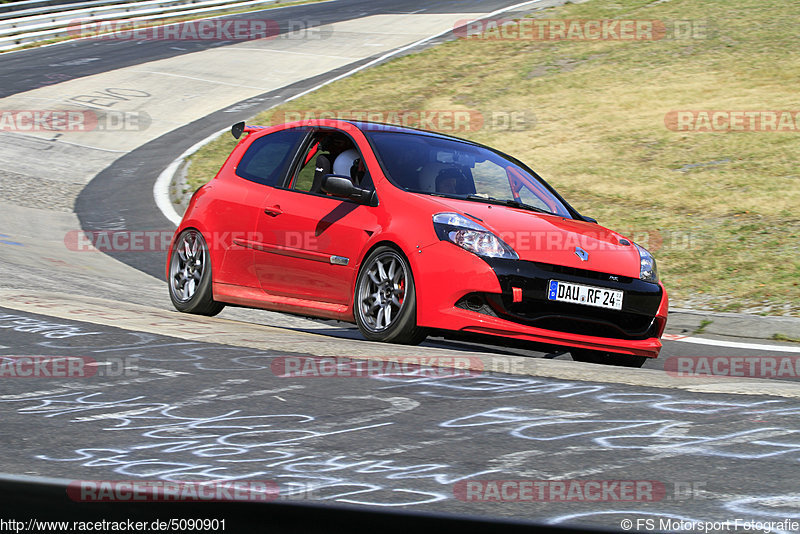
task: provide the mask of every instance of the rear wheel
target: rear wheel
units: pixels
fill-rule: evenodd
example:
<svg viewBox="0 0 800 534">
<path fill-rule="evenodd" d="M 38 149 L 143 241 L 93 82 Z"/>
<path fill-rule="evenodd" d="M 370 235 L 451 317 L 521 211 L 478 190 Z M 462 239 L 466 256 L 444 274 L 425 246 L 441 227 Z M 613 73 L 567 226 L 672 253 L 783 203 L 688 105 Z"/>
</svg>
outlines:
<svg viewBox="0 0 800 534">
<path fill-rule="evenodd" d="M 596 351 L 583 349 L 571 349 L 570 352 L 574 361 L 629 367 L 642 367 L 648 359 L 647 357 L 609 352 Z"/>
<path fill-rule="evenodd" d="M 357 279 L 354 300 L 354 315 L 359 329 L 364 337 L 370 340 L 407 344 L 418 344 L 424 340 L 428 331 L 416 325 L 416 296 L 414 280 L 408 261 L 394 247 L 382 246 L 371 252 L 363 263 Z"/>
<path fill-rule="evenodd" d="M 201 233 L 194 229 L 188 229 L 181 233 L 177 239 L 170 258 L 169 269 L 169 281 L 170 297 L 175 308 L 182 312 L 210 316 L 216 315 L 224 308 L 225 304 L 214 301 L 212 297 L 211 266 L 210 257 L 207 245 Z"/>
</svg>

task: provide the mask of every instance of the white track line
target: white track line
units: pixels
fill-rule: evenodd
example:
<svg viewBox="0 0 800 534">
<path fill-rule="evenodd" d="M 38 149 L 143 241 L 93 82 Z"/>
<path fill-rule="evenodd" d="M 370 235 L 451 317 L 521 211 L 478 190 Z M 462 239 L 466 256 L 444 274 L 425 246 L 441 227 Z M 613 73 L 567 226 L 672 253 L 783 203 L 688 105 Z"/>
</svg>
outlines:
<svg viewBox="0 0 800 534">
<path fill-rule="evenodd" d="M 265 4 L 265 6 L 273 5 L 274 7 L 265 7 L 261 9 L 255 8 L 251 11 L 238 12 L 226 14 L 210 15 L 206 17 L 202 17 L 195 19 L 190 19 L 189 22 L 198 22 L 208 20 L 218 19 L 237 16 L 237 15 L 257 13 L 263 11 L 268 11 L 284 9 L 300 6 L 311 5 L 311 2 L 304 4 L 296 4 L 288 6 L 275 6 L 272 4 Z M 43 48 L 61 45 L 67 43 L 73 43 L 96 38 L 91 36 L 68 39 L 48 44 L 41 44 L 34 47 L 26 48 L 18 48 L 2 51 L 3 54 L 10 54 L 30 50 L 33 48 Z M 177 22 L 161 25 L 161 29 L 185 23 L 185 22 Z M 314 4 L 322 4 L 337 1 L 335 0 L 320 0 Z M 121 43 L 126 41 L 120 40 L 115 43 Z M 176 17 L 181 16 L 177 12 Z"/>
<path fill-rule="evenodd" d="M 339 76 L 333 78 L 305 91 L 286 99 L 284 102 L 288 102 L 301 97 L 318 89 L 326 85 L 350 76 L 355 73 L 370 67 L 383 61 L 393 56 L 406 51 L 456 30 L 456 28 L 450 28 L 443 31 L 382 55 L 380 57 Z M 497 10 L 475 20 L 482 20 L 531 4 L 542 2 L 543 0 L 530 0 L 518 4 Z"/>
<path fill-rule="evenodd" d="M 177 227 L 180 223 L 182 218 L 175 210 L 169 195 L 169 188 L 172 178 L 184 159 L 192 154 L 217 137 L 230 129 L 230 127 L 228 127 L 211 135 L 192 146 L 183 153 L 168 166 L 158 177 L 154 185 L 154 199 L 157 206 L 166 218 L 168 219 Z"/>
<path fill-rule="evenodd" d="M 669 334 L 664 334 L 662 339 L 668 341 L 675 341 L 714 346 L 743 349 L 770 351 L 775 352 L 800 353 L 800 347 L 783 346 L 762 344 L 727 341 Z"/>
<path fill-rule="evenodd" d="M 169 187 L 172 177 L 184 159 L 229 129 L 229 127 L 210 136 L 198 143 L 182 154 L 167 167 L 159 176 L 154 185 L 153 193 L 157 207 L 161 210 L 165 217 L 176 225 L 179 225 L 182 218 L 175 210 L 169 196 Z M 437 38 L 454 30 L 454 28 L 450 28 L 441 32 L 385 54 L 376 59 L 322 83 L 312 88 L 295 95 L 264 110 L 266 111 L 283 103 L 288 102 L 317 90 L 326 85 L 354 74 L 362 70 L 433 39 Z M 529 0 L 488 14 L 480 18 L 487 18 L 531 4 L 539 3 L 544 0 Z"/>
</svg>

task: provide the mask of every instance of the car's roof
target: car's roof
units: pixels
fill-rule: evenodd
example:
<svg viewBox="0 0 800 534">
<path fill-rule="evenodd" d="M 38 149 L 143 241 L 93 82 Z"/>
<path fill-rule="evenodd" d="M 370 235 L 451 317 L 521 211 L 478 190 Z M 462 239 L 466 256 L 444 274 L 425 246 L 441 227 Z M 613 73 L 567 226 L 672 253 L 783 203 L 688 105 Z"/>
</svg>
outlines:
<svg viewBox="0 0 800 534">
<path fill-rule="evenodd" d="M 454 139 L 461 141 L 466 141 L 466 140 L 440 133 L 424 130 L 403 126 L 392 124 L 364 121 L 342 121 L 353 125 L 363 131 L 387 131 L 420 135 L 424 136 Z"/>
<path fill-rule="evenodd" d="M 495 149 L 467 139 L 441 133 L 392 124 L 367 121 L 361 121 L 341 119 L 330 119 L 321 118 L 317 119 L 306 119 L 284 123 L 283 127 L 290 127 L 288 128 L 307 126 L 327 128 L 333 127 L 340 128 L 344 125 L 350 125 L 364 132 L 372 132 L 383 131 L 410 134 L 423 137 L 446 139 L 474 145 L 496 151 Z M 266 125 L 247 125 L 242 127 L 246 132 L 254 133 L 260 130 L 268 131 L 274 128 Z M 233 135 L 238 138 L 236 134 Z"/>
<path fill-rule="evenodd" d="M 341 127 L 344 125 L 350 125 L 364 132 L 386 131 L 390 132 L 405 133 L 420 136 L 453 140 L 476 145 L 480 144 L 472 141 L 441 133 L 392 124 L 367 121 L 362 121 L 331 118 L 333 119 L 320 118 L 318 119 L 307 119 L 285 123 L 290 127 L 304 126 L 321 127 Z M 247 126 L 253 131 L 258 129 L 269 128 L 265 126 L 254 126 Z"/>
<path fill-rule="evenodd" d="M 475 146 L 491 151 L 526 170 L 538 179 L 568 210 L 576 218 L 581 218 L 579 212 L 570 206 L 564 198 L 534 171 L 515 158 L 489 146 L 473 141 L 445 134 L 393 124 L 365 121 L 360 121 L 340 119 L 319 119 L 315 118 L 284 123 L 283 125 L 271 127 L 263 126 L 249 126 L 244 130 L 253 132 L 262 129 L 269 131 L 273 128 L 286 127 L 290 128 L 306 126 L 326 128 L 342 128 L 345 124 L 364 132 L 374 132 L 383 131 L 410 134 L 420 137 L 425 137 L 451 140 Z"/>
</svg>

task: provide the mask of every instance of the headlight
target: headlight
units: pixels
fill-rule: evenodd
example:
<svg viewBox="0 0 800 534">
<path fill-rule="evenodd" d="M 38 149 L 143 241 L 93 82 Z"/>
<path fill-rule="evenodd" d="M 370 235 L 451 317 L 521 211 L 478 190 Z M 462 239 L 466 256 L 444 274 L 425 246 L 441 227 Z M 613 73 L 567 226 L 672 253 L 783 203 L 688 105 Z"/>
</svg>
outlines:
<svg viewBox="0 0 800 534">
<path fill-rule="evenodd" d="M 433 223 L 436 234 L 440 239 L 449 241 L 463 248 L 468 251 L 480 256 L 496 258 L 519 259 L 518 254 L 500 238 L 479 224 L 457 213 L 439 213 L 433 216 Z"/>
<path fill-rule="evenodd" d="M 649 251 L 639 245 L 634 243 L 639 253 L 640 259 L 640 279 L 646 281 L 654 283 L 658 283 L 658 277 L 656 261 Z"/>
</svg>

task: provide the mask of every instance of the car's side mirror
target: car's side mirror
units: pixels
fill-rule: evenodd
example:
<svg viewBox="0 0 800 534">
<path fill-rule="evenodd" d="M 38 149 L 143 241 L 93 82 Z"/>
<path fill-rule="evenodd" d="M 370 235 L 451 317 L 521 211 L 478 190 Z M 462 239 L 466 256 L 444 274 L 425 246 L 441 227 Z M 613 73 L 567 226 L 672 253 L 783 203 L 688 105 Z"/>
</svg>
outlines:
<svg viewBox="0 0 800 534">
<path fill-rule="evenodd" d="M 325 176 L 322 186 L 323 191 L 335 196 L 345 198 L 364 203 L 371 203 L 374 195 L 374 191 L 356 187 L 352 182 L 350 178 L 343 175 L 336 175 L 330 174 Z"/>
<path fill-rule="evenodd" d="M 597 224 L 597 220 L 593 218 L 586 216 L 582 216 L 582 218 L 584 221 Z"/>
</svg>

